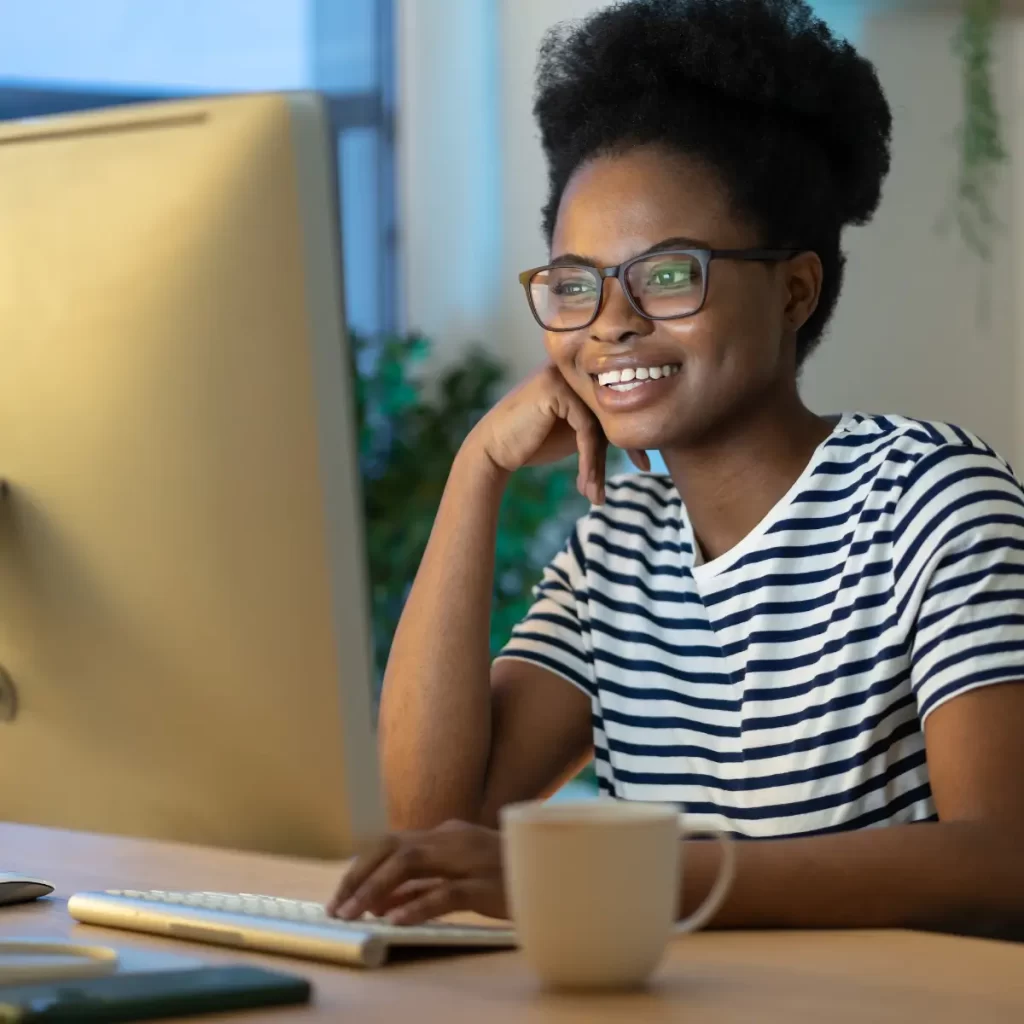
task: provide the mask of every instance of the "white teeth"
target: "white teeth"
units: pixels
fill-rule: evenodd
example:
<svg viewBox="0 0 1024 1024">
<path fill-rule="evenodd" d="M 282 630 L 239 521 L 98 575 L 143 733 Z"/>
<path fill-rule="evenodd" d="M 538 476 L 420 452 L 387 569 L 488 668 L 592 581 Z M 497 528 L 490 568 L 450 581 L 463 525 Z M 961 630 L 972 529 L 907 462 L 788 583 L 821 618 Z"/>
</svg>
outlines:
<svg viewBox="0 0 1024 1024">
<path fill-rule="evenodd" d="M 666 364 L 660 367 L 647 367 L 625 368 L 621 370 L 613 370 L 604 372 L 597 375 L 598 383 L 603 386 L 608 386 L 648 380 L 657 380 L 678 373 L 680 369 L 679 365 Z M 632 390 L 630 389 L 618 388 L 618 390 Z"/>
<path fill-rule="evenodd" d="M 608 385 L 613 389 L 617 391 L 629 391 L 642 386 L 642 382 L 634 380 L 635 381 Z"/>
</svg>

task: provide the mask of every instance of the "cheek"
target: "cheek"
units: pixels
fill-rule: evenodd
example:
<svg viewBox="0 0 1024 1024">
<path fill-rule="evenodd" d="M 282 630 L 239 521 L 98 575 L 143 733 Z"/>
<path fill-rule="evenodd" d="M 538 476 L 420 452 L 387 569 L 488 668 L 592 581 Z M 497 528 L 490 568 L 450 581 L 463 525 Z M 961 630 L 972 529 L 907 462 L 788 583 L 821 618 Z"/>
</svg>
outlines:
<svg viewBox="0 0 1024 1024">
<path fill-rule="evenodd" d="M 580 341 L 574 334 L 544 333 L 544 346 L 550 361 L 561 370 L 568 380 L 575 372 L 575 368 L 580 348 Z"/>
<path fill-rule="evenodd" d="M 577 363 L 581 347 L 581 341 L 570 334 L 559 334 L 545 333 L 544 346 L 549 360 L 561 373 L 563 377 L 575 393 L 589 406 L 593 406 L 593 398 L 590 378 L 578 368 Z"/>
<path fill-rule="evenodd" d="M 781 315 L 769 277 L 757 272 L 757 267 L 724 267 L 732 274 L 727 278 L 723 275 L 722 286 L 723 299 L 709 304 L 705 311 L 710 314 L 707 322 L 710 348 L 722 364 L 727 364 L 745 375 L 758 376 L 777 362 L 783 334 Z"/>
<path fill-rule="evenodd" d="M 772 329 L 772 312 L 751 295 L 750 301 L 732 304 L 715 309 L 707 308 L 684 328 L 677 327 L 674 332 L 689 356 L 692 373 L 703 378 L 718 377 L 731 380 L 756 379 L 775 372 L 780 352 L 781 333 Z"/>
</svg>

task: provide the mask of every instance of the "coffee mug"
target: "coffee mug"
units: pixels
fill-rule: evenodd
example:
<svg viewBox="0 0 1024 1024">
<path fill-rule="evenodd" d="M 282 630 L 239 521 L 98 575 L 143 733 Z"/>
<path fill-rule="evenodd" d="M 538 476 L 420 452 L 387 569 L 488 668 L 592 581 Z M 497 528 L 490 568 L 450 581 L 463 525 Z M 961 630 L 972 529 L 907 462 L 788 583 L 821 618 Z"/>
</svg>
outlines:
<svg viewBox="0 0 1024 1024">
<path fill-rule="evenodd" d="M 577 804 L 532 802 L 507 806 L 500 814 L 507 900 L 523 954 L 546 986 L 560 988 L 626 988 L 641 985 L 658 964 L 672 935 L 698 930 L 710 921 L 725 899 L 735 874 L 735 852 L 730 838 L 719 830 L 689 829 L 678 805 L 601 800 Z M 685 920 L 676 922 L 682 879 L 682 839 L 701 835 L 717 838 L 723 855 L 716 880 L 703 904 Z"/>
</svg>

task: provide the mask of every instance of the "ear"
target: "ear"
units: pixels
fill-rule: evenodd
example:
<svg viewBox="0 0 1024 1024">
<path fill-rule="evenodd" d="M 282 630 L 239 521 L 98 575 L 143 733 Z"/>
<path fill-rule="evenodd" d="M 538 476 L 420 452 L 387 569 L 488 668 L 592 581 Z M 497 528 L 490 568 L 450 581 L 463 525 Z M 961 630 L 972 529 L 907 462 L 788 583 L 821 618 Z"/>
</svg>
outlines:
<svg viewBox="0 0 1024 1024">
<path fill-rule="evenodd" d="M 807 251 L 799 254 L 782 265 L 786 283 L 786 304 L 784 312 L 786 326 L 792 331 L 797 331 L 803 326 L 814 312 L 820 299 L 823 277 L 823 269 L 820 257 L 815 252 Z"/>
</svg>

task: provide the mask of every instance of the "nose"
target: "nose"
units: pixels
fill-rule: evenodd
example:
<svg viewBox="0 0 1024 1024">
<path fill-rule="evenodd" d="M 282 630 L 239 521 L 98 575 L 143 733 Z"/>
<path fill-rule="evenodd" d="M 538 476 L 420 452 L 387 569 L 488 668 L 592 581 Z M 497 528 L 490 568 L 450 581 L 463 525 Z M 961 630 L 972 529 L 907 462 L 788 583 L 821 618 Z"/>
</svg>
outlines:
<svg viewBox="0 0 1024 1024">
<path fill-rule="evenodd" d="M 641 337 L 650 334 L 654 326 L 653 322 L 641 315 L 631 304 L 619 280 L 613 277 L 603 281 L 602 307 L 598 317 L 590 327 L 590 336 L 593 341 L 617 344 L 625 343 L 635 337 Z"/>
</svg>

